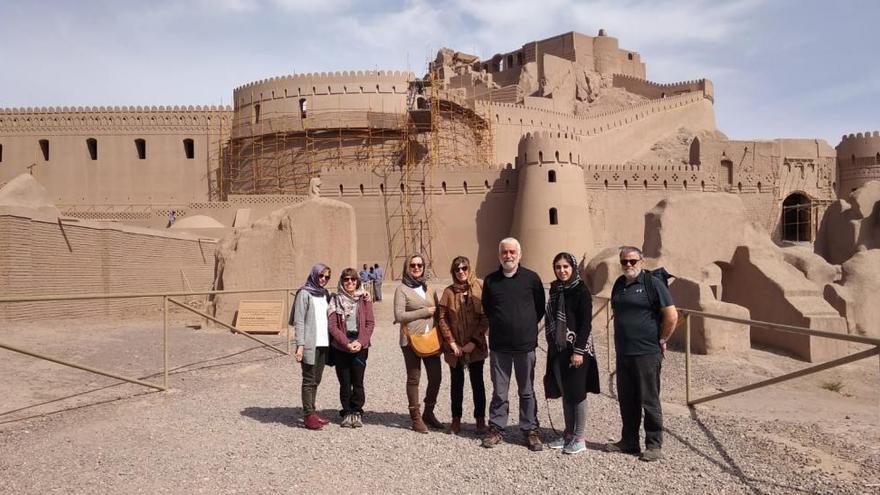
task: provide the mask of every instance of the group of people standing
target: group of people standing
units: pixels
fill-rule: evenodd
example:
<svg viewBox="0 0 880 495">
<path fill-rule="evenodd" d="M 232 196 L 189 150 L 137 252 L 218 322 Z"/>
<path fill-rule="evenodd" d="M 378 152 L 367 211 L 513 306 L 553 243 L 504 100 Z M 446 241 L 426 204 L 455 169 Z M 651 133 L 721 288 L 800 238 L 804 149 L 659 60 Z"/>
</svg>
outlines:
<svg viewBox="0 0 880 495">
<path fill-rule="evenodd" d="M 491 448 L 501 444 L 508 421 L 510 379 L 516 378 L 519 401 L 519 426 L 529 450 L 540 451 L 544 448 L 539 432 L 534 382 L 539 322 L 544 319 L 548 359 L 543 380 L 546 397 L 562 399 L 565 427 L 561 436 L 547 445 L 571 455 L 586 450 L 587 394 L 600 392 L 598 366 L 591 332 L 592 310 L 591 295 L 579 273 L 576 257 L 562 251 L 551 260 L 556 279 L 550 284 L 549 299 L 538 274 L 520 265 L 523 249 L 515 238 L 504 238 L 499 244 L 499 268 L 482 280 L 478 279 L 467 256 L 453 258 L 449 271 L 453 282 L 438 295 L 426 280 L 427 260 L 422 254 L 413 254 L 404 261 L 401 283 L 394 294 L 394 322 L 400 325 L 399 342 L 406 370 L 406 393 L 412 430 L 423 434 L 432 429 L 458 434 L 462 427 L 465 374 L 470 379 L 476 432 L 482 436 L 482 447 Z M 666 286 L 646 279 L 641 250 L 625 246 L 619 253 L 624 273 L 615 283 L 610 302 L 615 313 L 618 389 L 622 424 L 622 440 L 605 445 L 606 451 L 639 454 L 646 462 L 661 459 L 662 415 L 659 399 L 661 362 L 678 316 Z M 296 328 L 297 360 L 303 363 L 303 405 L 306 427 L 318 429 L 327 423 L 315 413 L 314 398 L 325 358 L 319 349 L 323 343 L 335 365 L 340 384 L 342 426 L 360 427 L 364 401 L 363 374 L 374 323 L 371 298 L 361 290 L 361 281 L 353 269 L 345 269 L 336 294 L 330 296 L 324 288 L 330 276 L 328 267 L 318 264 L 296 298 L 291 321 Z M 435 415 L 442 376 L 442 359 L 450 368 L 452 420 L 448 428 Z M 483 370 L 487 357 L 493 389 L 488 415 Z M 309 323 L 309 317 L 319 320 L 321 310 L 327 313 L 326 340 L 311 335 L 322 330 L 322 323 Z M 643 411 L 645 416 L 646 450 L 642 454 L 638 434 Z M 420 398 L 420 381 L 423 364 L 428 378 L 424 398 Z M 323 297 L 327 302 L 323 307 L 314 300 Z M 435 338 L 435 347 L 424 346 Z"/>
</svg>

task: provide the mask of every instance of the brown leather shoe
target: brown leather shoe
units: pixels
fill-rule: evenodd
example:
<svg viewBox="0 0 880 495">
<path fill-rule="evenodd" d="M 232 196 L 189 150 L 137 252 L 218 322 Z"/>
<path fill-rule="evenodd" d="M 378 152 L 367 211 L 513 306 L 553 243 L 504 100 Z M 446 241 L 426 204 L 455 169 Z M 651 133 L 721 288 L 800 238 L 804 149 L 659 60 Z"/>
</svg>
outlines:
<svg viewBox="0 0 880 495">
<path fill-rule="evenodd" d="M 456 435 L 460 432 L 461 428 L 461 418 L 453 418 L 449 428 L 449 433 L 455 435 Z"/>
<path fill-rule="evenodd" d="M 543 445 L 538 432 L 536 428 L 525 433 L 526 439 L 526 443 L 530 451 L 537 452 L 543 450 Z"/>
<path fill-rule="evenodd" d="M 410 407 L 410 416 L 412 423 L 411 429 L 416 432 L 426 434 L 429 432 L 428 428 L 421 418 L 420 409 L 417 405 L 416 407 Z"/>
<path fill-rule="evenodd" d="M 482 438 L 481 446 L 485 448 L 494 448 L 502 442 L 502 438 L 501 431 L 493 426 L 490 426 L 487 434 Z"/>
</svg>

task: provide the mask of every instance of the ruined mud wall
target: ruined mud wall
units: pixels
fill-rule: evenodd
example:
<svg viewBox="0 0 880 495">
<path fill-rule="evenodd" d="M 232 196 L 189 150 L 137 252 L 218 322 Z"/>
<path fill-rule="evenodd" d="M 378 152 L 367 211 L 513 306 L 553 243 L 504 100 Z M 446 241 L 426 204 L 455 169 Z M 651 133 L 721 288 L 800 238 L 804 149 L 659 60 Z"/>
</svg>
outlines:
<svg viewBox="0 0 880 495">
<path fill-rule="evenodd" d="M 89 222 L 77 223 L 63 220 L 63 227 L 54 222 L 0 213 L 0 293 L 7 297 L 91 293 L 138 293 L 171 291 L 210 290 L 213 282 L 215 240 L 199 240 L 194 236 L 167 234 L 133 227 L 107 226 Z M 8 322 L 72 318 L 113 318 L 134 314 L 155 314 L 158 318 L 162 299 L 150 298 L 133 299 L 39 302 L 0 304 L 0 321 Z"/>
</svg>

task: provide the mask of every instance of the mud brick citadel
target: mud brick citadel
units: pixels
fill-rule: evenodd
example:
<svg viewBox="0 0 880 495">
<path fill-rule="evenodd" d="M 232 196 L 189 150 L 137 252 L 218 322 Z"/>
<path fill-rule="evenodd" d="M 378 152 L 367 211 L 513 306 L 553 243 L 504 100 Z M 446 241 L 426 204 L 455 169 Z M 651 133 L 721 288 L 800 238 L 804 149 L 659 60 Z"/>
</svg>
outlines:
<svg viewBox="0 0 880 495">
<path fill-rule="evenodd" d="M 782 289 L 779 297 L 792 308 L 788 322 L 832 321 L 825 328 L 856 332 L 859 311 L 840 265 L 858 253 L 880 246 L 875 225 L 860 230 L 852 226 L 877 214 L 864 204 L 875 192 L 849 198 L 880 177 L 880 134 L 876 131 L 845 135 L 836 148 L 819 139 L 729 140 L 715 125 L 713 84 L 708 78 L 663 84 L 647 80 L 646 64 L 638 52 L 621 48 L 617 39 L 601 31 L 595 37 L 573 32 L 526 44 L 486 60 L 449 49 L 440 50 L 424 76 L 397 71 L 358 71 L 285 75 L 248 83 L 233 89 L 233 107 L 8 108 L 0 110 L 0 185 L 10 185 L 25 173 L 45 188 L 44 199 L 70 227 L 161 237 L 169 242 L 218 246 L 216 240 L 247 229 L 277 210 L 307 203 L 310 179 L 320 178 L 322 198 L 344 202 L 354 210 L 357 260 L 387 264 L 395 276 L 406 252 L 421 250 L 437 263 L 439 274 L 455 254 L 470 255 L 482 275 L 495 267 L 497 240 L 510 234 L 519 237 L 525 248 L 524 262 L 549 279 L 551 256 L 564 248 L 595 261 L 609 245 L 646 245 L 671 223 L 662 223 L 662 213 L 683 203 L 703 205 L 681 210 L 695 218 L 692 228 L 677 232 L 695 248 L 712 243 L 697 227 L 708 220 L 737 233 L 741 223 L 759 229 L 777 250 L 787 241 L 810 246 L 806 264 L 826 263 L 834 274 L 819 282 L 785 270 L 778 276 L 758 267 L 765 278 L 792 277 L 806 287 L 799 297 L 816 299 L 808 309 Z M 724 259 L 705 260 L 719 268 L 681 267 L 697 286 L 712 287 L 717 302 L 745 308 L 755 317 L 761 315 L 759 297 L 742 290 L 732 271 L 749 236 L 739 235 Z M 188 284 L 217 285 L 211 252 L 209 265 L 190 270 Z M 2 281 L 10 290 L 31 293 L 42 281 L 6 275 Z M 654 257 L 673 264 L 664 248 L 655 243 Z M 293 235 L 308 235 L 316 227 L 303 223 Z M 24 214 L 7 201 L 7 214 L 20 219 Z M 17 231 L 29 236 L 46 225 Z M 177 221 L 166 230 L 170 211 Z M 20 255 L 35 261 L 38 252 Z"/>
</svg>

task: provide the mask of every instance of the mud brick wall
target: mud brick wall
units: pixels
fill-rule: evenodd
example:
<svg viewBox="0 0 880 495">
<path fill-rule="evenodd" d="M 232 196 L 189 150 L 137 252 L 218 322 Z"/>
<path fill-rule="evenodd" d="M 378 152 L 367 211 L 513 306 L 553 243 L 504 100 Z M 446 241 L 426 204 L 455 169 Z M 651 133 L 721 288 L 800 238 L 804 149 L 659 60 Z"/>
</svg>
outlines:
<svg viewBox="0 0 880 495">
<path fill-rule="evenodd" d="M 66 220 L 62 226 L 50 221 L 0 214 L 0 293 L 3 297 L 107 293 L 136 293 L 199 290 L 209 290 L 213 283 L 215 241 L 184 235 L 120 226 L 108 226 L 89 222 L 73 223 Z M 113 318 L 135 314 L 149 314 L 161 311 L 161 298 L 136 298 L 130 299 L 5 303 L 0 304 L 0 322 L 7 322 L 73 318 Z"/>
</svg>

